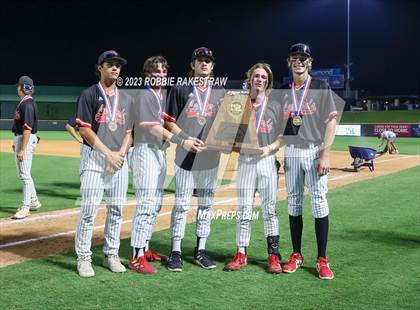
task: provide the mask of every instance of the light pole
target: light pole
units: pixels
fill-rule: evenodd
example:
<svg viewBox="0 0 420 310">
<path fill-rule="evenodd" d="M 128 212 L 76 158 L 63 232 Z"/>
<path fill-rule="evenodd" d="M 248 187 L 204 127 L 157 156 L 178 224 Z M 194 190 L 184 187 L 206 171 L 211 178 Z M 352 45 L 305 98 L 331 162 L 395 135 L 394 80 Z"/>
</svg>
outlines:
<svg viewBox="0 0 420 310">
<path fill-rule="evenodd" d="M 350 97 L 351 90 L 350 85 L 350 66 L 352 65 L 350 62 L 350 0 L 347 0 L 347 52 L 346 75 L 346 83 L 345 88 L 346 98 Z"/>
</svg>

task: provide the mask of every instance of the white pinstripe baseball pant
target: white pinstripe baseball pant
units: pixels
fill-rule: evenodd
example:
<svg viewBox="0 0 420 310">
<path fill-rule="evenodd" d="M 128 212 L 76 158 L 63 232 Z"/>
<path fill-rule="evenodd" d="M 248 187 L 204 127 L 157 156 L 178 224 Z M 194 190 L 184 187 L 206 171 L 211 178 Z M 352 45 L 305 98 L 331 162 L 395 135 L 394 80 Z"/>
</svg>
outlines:
<svg viewBox="0 0 420 310">
<path fill-rule="evenodd" d="M 236 236 L 237 247 L 248 247 L 251 234 L 251 226 L 252 210 L 256 189 L 259 193 L 262 200 L 262 207 L 264 226 L 264 231 L 265 237 L 279 235 L 279 227 L 276 209 L 277 179 L 277 171 L 275 163 L 275 154 L 262 158 L 258 155 L 239 155 L 239 161 L 237 179 L 237 191 L 239 207 Z"/>
<path fill-rule="evenodd" d="M 17 170 L 17 174 L 23 185 L 23 196 L 22 205 L 29 207 L 31 202 L 38 200 L 34 183 L 31 174 L 32 161 L 33 157 L 33 153 L 36 147 L 37 143 L 37 138 L 35 134 L 31 134 L 25 151 L 24 157 L 22 161 L 17 160 L 16 156 L 19 150 L 20 145 L 23 135 L 14 136 L 15 158 Z"/>
<path fill-rule="evenodd" d="M 184 236 L 187 214 L 191 206 L 191 201 L 194 188 L 197 188 L 198 206 L 196 221 L 196 236 L 202 238 L 209 237 L 212 214 L 211 215 L 215 190 L 217 183 L 217 179 L 218 167 L 206 170 L 193 170 L 191 171 L 175 166 L 176 191 L 175 196 L 175 204 L 171 216 L 171 237 L 176 240 L 182 240 Z"/>
<path fill-rule="evenodd" d="M 136 197 L 137 203 L 136 212 L 132 223 L 131 246 L 135 248 L 144 248 L 146 245 L 146 241 L 151 239 L 153 229 L 162 205 L 163 190 L 166 173 L 166 163 L 165 152 L 157 148 L 151 148 L 146 144 L 135 144 L 133 155 L 133 171 L 134 185 L 136 192 Z"/>
<path fill-rule="evenodd" d="M 327 183 L 327 175 L 320 177 L 317 173 L 316 168 L 320 154 L 320 146 L 313 146 L 303 149 L 288 145 L 285 149 L 285 178 L 288 197 L 288 214 L 294 216 L 298 216 L 302 214 L 304 195 L 304 185 L 308 187 L 310 193 L 312 209 L 312 213 L 315 218 L 323 218 L 329 214 L 329 209 L 326 196 L 328 190 Z"/>
<path fill-rule="evenodd" d="M 91 241 L 93 232 L 94 222 L 98 209 L 103 197 L 104 191 L 107 197 L 107 214 L 104 232 L 105 241 L 103 250 L 106 255 L 118 255 L 120 243 L 120 233 L 122 221 L 122 212 L 123 206 L 126 201 L 126 196 L 128 185 L 128 167 L 126 161 L 121 169 L 114 173 L 109 173 L 105 172 L 106 161 L 105 156 L 85 145 L 81 146 L 81 163 L 80 168 L 81 188 L 81 203 L 80 216 L 75 237 L 75 248 L 78 258 L 88 258 L 92 255 L 91 248 Z"/>
</svg>

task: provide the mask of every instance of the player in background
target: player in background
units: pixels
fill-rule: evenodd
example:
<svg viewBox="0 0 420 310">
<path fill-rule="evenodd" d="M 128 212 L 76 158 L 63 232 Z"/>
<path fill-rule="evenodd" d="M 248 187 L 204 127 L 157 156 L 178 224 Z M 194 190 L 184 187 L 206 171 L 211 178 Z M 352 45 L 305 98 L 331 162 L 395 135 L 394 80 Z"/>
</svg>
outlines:
<svg viewBox="0 0 420 310">
<path fill-rule="evenodd" d="M 80 277 L 91 277 L 95 275 L 91 262 L 91 242 L 95 218 L 105 191 L 107 198 L 107 215 L 104 231 L 105 239 L 103 251 L 105 255 L 102 265 L 117 273 L 126 271 L 119 258 L 120 234 L 122 219 L 122 209 L 126 199 L 128 183 L 128 171 L 126 159 L 126 154 L 132 142 L 132 123 L 129 118 L 133 98 L 116 87 L 116 81 L 120 75 L 121 67 L 126 64 L 126 60 L 113 50 L 102 53 L 99 57 L 95 69 L 99 78 L 99 82 L 84 90 L 78 99 L 76 122 L 83 140 L 80 159 L 81 201 L 80 216 L 75 235 L 75 248 L 78 260 L 77 269 Z"/>
<path fill-rule="evenodd" d="M 32 96 L 35 90 L 33 80 L 27 76 L 21 76 L 18 81 L 17 86 L 17 93 L 21 100 L 16 109 L 14 118 L 12 131 L 14 134 L 13 146 L 12 147 L 15 154 L 15 158 L 18 176 L 22 183 L 23 187 L 23 198 L 21 207 L 17 211 L 12 218 L 15 219 L 22 219 L 30 215 L 30 209 L 39 209 L 41 206 L 31 174 L 32 162 L 33 153 L 38 142 L 36 135 L 38 126 L 37 105 Z"/>
<path fill-rule="evenodd" d="M 269 64 L 257 63 L 247 71 L 247 86 L 252 107 L 252 117 L 250 121 L 255 122 L 260 150 L 263 154 L 240 154 L 237 177 L 237 191 L 239 208 L 236 235 L 237 253 L 225 267 L 226 271 L 235 271 L 247 265 L 247 249 L 250 242 L 252 212 L 256 190 L 259 192 L 262 202 L 262 208 L 264 224 L 264 234 L 267 242 L 268 260 L 268 272 L 273 273 L 281 273 L 282 269 L 279 248 L 279 226 L 276 209 L 278 181 L 278 170 L 276 166 L 275 152 L 280 148 L 282 132 L 282 113 L 280 103 L 276 101 L 270 96 L 273 80 L 273 75 Z"/>
<path fill-rule="evenodd" d="M 377 134 L 378 139 L 381 139 L 381 143 L 379 146 L 380 149 L 385 142 L 386 140 L 386 145 L 384 149 L 381 153 L 384 153 L 389 152 L 389 154 L 393 154 L 394 152 L 398 154 L 399 152 L 397 148 L 395 143 L 397 137 L 395 133 L 391 131 L 383 131 L 382 133 L 378 133 L 378 136 Z"/>
<path fill-rule="evenodd" d="M 330 267 L 329 261 L 326 257 L 329 225 L 329 208 L 326 196 L 328 190 L 327 183 L 327 177 L 330 167 L 329 155 L 335 132 L 337 111 L 329 85 L 325 82 L 311 77 L 309 73 L 312 67 L 312 59 L 309 46 L 299 43 L 291 46 L 287 60 L 288 67 L 292 74 L 294 80 L 282 87 L 284 94 L 281 94 L 283 110 L 283 119 L 286 125 L 283 137 L 285 144 L 285 176 L 287 193 L 289 220 L 293 251 L 288 262 L 283 267 L 283 271 L 291 274 L 303 265 L 303 257 L 301 251 L 301 244 L 303 225 L 303 219 L 302 215 L 305 185 L 308 187 L 311 199 L 312 213 L 315 219 L 315 230 L 318 252 L 316 263 L 319 279 L 333 279 L 334 275 Z"/>
</svg>

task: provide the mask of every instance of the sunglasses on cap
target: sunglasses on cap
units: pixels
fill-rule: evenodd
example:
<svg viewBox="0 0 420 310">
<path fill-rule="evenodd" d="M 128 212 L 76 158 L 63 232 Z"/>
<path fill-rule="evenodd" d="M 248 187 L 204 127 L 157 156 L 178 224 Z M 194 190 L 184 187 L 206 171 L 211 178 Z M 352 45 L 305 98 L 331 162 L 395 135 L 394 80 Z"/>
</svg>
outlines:
<svg viewBox="0 0 420 310">
<path fill-rule="evenodd" d="M 32 91 L 34 87 L 34 86 L 26 84 L 24 84 L 23 87 L 24 90 L 27 91 Z"/>
<path fill-rule="evenodd" d="M 214 62 L 215 58 L 212 51 L 209 49 L 205 47 L 202 47 L 195 49 L 192 55 L 192 59 L 193 59 L 197 58 L 201 56 L 205 56 L 211 59 L 212 62 L 213 60 Z"/>
</svg>

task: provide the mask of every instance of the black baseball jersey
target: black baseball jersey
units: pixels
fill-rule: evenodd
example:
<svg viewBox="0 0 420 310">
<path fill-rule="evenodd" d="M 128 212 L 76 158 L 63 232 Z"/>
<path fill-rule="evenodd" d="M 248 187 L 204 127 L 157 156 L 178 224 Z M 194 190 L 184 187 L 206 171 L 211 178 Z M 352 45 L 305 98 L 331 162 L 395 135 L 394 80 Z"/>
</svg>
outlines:
<svg viewBox="0 0 420 310">
<path fill-rule="evenodd" d="M 337 111 L 335 103 L 333 99 L 332 92 L 327 82 L 312 78 L 307 94 L 303 101 L 300 113 L 303 123 L 299 126 L 293 125 L 294 107 L 291 90 L 292 84 L 290 83 L 286 84 L 281 87 L 280 97 L 282 105 L 283 119 L 285 127 L 284 132 L 284 140 L 286 144 L 292 144 L 309 143 L 322 144 L 324 138 L 327 120 L 336 117 Z M 303 88 L 296 90 L 297 101 L 302 96 Z"/>
<path fill-rule="evenodd" d="M 127 133 L 132 131 L 132 122 L 129 114 L 132 104 L 132 97 L 127 94 L 123 91 L 119 89 L 119 100 L 114 121 L 117 125 L 117 129 L 113 131 L 109 128 L 109 123 L 105 101 L 102 97 L 97 85 L 96 84 L 84 90 L 77 100 L 77 111 L 76 120 L 78 128 L 85 127 L 91 128 L 95 132 L 98 137 L 107 147 L 113 151 L 117 151 L 120 149 L 123 140 Z M 111 105 L 113 105 L 115 98 L 115 92 L 114 95 L 109 97 Z M 85 140 L 84 139 L 84 144 L 89 145 Z"/>
<path fill-rule="evenodd" d="M 135 121 L 134 128 L 134 143 L 144 143 L 153 144 L 161 148 L 165 145 L 167 145 L 163 139 L 157 137 L 150 133 L 149 128 L 154 125 L 163 125 L 164 123 L 163 114 L 165 110 L 166 102 L 166 90 L 161 90 L 160 94 L 154 92 L 150 89 L 141 89 L 134 100 L 132 117 Z"/>
<path fill-rule="evenodd" d="M 16 135 L 22 135 L 24 130 L 30 130 L 32 134 L 37 133 L 38 122 L 37 111 L 37 106 L 35 100 L 30 96 L 25 96 L 22 100 L 18 105 L 15 112 L 14 120 L 12 130 Z"/>
<path fill-rule="evenodd" d="M 259 146 L 262 147 L 266 146 L 274 142 L 277 138 L 283 134 L 282 130 L 285 126 L 282 126 L 283 121 L 281 117 L 282 113 L 280 103 L 268 97 L 268 102 L 264 112 L 262 104 L 255 108 L 253 108 L 256 113 L 253 120 L 257 124 L 259 117 L 261 117 L 261 113 L 263 113 L 260 125 L 258 129 L 258 136 Z"/>
<path fill-rule="evenodd" d="M 203 114 L 206 120 L 204 125 L 199 123 L 200 109 L 194 94 L 192 86 L 174 86 L 171 90 L 168 97 L 165 119 L 169 121 L 174 122 L 188 135 L 205 141 L 216 116 L 222 99 L 225 93 L 224 88 L 212 88 L 208 103 Z M 220 152 L 211 150 L 204 151 L 201 153 L 194 153 L 188 152 L 182 147 L 178 145 L 176 149 L 176 154 L 175 163 L 180 167 L 186 170 L 205 170 L 214 168 L 218 166 L 220 158 Z M 205 92 L 198 89 L 198 92 L 204 103 Z"/>
</svg>

